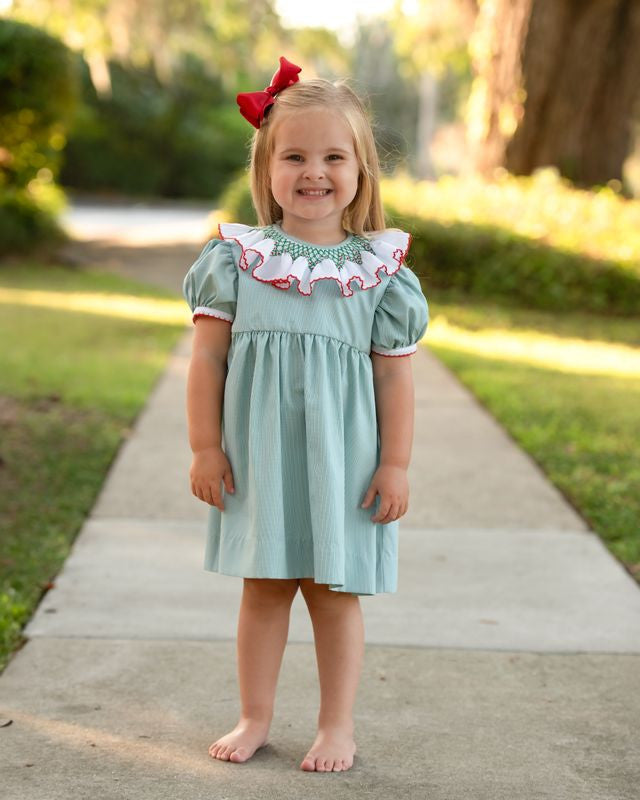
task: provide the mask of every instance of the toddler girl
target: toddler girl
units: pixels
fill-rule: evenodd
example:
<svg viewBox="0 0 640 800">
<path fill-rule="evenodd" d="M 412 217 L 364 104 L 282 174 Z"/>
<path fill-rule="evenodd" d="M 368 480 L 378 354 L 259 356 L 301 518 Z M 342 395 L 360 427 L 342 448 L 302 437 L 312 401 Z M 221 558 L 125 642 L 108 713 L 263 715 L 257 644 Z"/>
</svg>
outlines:
<svg viewBox="0 0 640 800">
<path fill-rule="evenodd" d="M 244 763 L 266 742 L 273 712 L 276 683 L 287 638 L 291 603 L 300 587 L 313 625 L 321 696 L 316 737 L 300 765 L 303 770 L 339 771 L 351 768 L 356 750 L 352 712 L 365 648 L 360 596 L 397 591 L 398 519 L 407 512 L 409 491 L 407 475 L 413 432 L 413 386 L 410 358 L 428 325 L 428 307 L 417 276 L 403 263 L 412 237 L 399 229 L 386 229 L 379 191 L 379 164 L 367 110 L 345 82 L 299 81 L 300 68 L 280 57 L 280 67 L 266 91 L 238 94 L 241 114 L 256 128 L 251 149 L 250 184 L 259 225 L 219 224 L 219 238 L 210 240 L 187 273 L 183 288 L 195 325 L 187 392 L 189 439 L 193 454 L 190 476 L 192 493 L 210 505 L 204 569 L 244 578 L 236 644 L 241 713 L 237 726 L 210 745 L 212 758 Z"/>
</svg>

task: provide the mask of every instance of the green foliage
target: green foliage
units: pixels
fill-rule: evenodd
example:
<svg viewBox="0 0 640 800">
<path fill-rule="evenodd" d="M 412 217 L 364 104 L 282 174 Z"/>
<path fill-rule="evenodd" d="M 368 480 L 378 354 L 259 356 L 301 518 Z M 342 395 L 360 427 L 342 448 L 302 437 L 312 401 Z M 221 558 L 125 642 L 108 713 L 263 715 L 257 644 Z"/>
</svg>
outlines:
<svg viewBox="0 0 640 800">
<path fill-rule="evenodd" d="M 112 60 L 109 64 L 112 92 L 110 96 L 96 95 L 87 67 L 83 69 L 83 105 L 76 116 L 66 152 L 61 179 L 66 186 L 95 191 L 116 191 L 134 195 L 156 195 L 172 197 L 215 197 L 244 160 L 244 141 L 246 125 L 220 84 L 204 73 L 202 63 L 188 57 L 177 72 L 174 82 L 167 86 L 161 84 L 151 69 L 136 69 Z"/>
<path fill-rule="evenodd" d="M 536 170 L 531 176 L 515 176 L 502 169 L 496 170 L 493 180 L 488 181 L 477 175 L 460 176 L 446 175 L 435 181 L 415 181 L 399 173 L 391 180 L 383 180 L 382 187 L 385 200 L 402 212 L 447 223 L 458 221 L 499 227 L 558 248 L 594 257 L 624 261 L 637 271 L 640 267 L 640 201 L 629 201 L 608 186 L 590 190 L 578 189 L 569 181 L 560 176 L 557 169 L 550 167 Z"/>
<path fill-rule="evenodd" d="M 36 242 L 50 242 L 63 241 L 66 237 L 64 233 L 59 227 L 53 214 L 43 203 L 39 203 L 29 195 L 28 191 L 16 189 L 0 189 L 0 252 L 25 252 L 32 249 Z"/>
<path fill-rule="evenodd" d="M 0 251 L 23 250 L 41 240 L 62 236 L 55 221 L 54 213 L 60 208 L 62 197 L 54 184 L 60 165 L 60 154 L 65 142 L 66 126 L 76 106 L 78 89 L 77 63 L 71 51 L 61 42 L 32 26 L 11 20 L 0 19 Z"/>
<path fill-rule="evenodd" d="M 74 110 L 77 97 L 77 80 L 73 55 L 63 43 L 34 27 L 10 20 L 0 20 L 0 139 L 3 148 L 0 175 L 0 186 L 26 187 L 30 181 L 37 178 L 40 171 L 48 169 L 54 178 L 59 162 L 60 151 L 64 143 L 64 125 Z"/>
<path fill-rule="evenodd" d="M 255 210 L 252 201 L 247 172 L 243 170 L 228 184 L 220 200 L 220 206 L 224 211 L 226 216 L 232 221 L 250 225 L 257 225 L 257 219 Z"/>
<path fill-rule="evenodd" d="M 548 169 L 522 179 L 505 173 L 489 184 L 476 178 L 458 179 L 448 175 L 436 182 L 411 181 L 405 176 L 383 181 L 383 196 L 392 224 L 410 231 L 414 237 L 408 261 L 413 269 L 435 288 L 460 290 L 477 298 L 490 298 L 514 305 L 553 310 L 577 310 L 624 315 L 640 314 L 640 203 L 620 199 L 608 186 L 597 192 L 579 191 Z"/>
<path fill-rule="evenodd" d="M 444 224 L 436 221 L 403 215 L 392 209 L 388 209 L 394 226 L 410 231 L 414 237 L 408 262 L 414 271 L 425 278 L 426 284 L 442 289 L 455 289 L 477 298 L 489 298 L 524 307 L 554 310 L 583 310 L 625 315 L 638 314 L 640 309 L 640 278 L 613 261 L 600 260 L 565 251 L 541 244 L 496 227 L 457 223 Z"/>
</svg>

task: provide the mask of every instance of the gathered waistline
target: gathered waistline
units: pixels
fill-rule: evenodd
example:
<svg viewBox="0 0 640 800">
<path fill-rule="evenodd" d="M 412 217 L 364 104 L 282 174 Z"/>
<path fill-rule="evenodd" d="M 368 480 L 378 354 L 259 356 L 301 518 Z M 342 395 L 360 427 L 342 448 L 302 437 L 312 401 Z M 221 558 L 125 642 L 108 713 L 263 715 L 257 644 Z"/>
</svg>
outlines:
<svg viewBox="0 0 640 800">
<path fill-rule="evenodd" d="M 243 334 L 260 333 L 264 332 L 273 333 L 283 333 L 298 336 L 316 336 L 328 339 L 345 345 L 370 358 L 370 352 L 361 350 L 360 348 L 350 343 L 335 337 L 315 332 L 292 331 L 277 329 L 258 329 L 236 330 L 231 329 L 231 335 L 232 337 L 236 335 Z"/>
</svg>

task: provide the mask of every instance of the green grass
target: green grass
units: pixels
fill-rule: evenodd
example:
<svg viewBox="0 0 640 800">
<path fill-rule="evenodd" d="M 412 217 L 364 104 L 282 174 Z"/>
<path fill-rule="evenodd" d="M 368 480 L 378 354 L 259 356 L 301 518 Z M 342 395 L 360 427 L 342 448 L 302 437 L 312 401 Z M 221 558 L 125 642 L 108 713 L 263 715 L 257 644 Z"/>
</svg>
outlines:
<svg viewBox="0 0 640 800">
<path fill-rule="evenodd" d="M 430 341 L 428 329 L 425 341 L 432 352 L 445 363 L 537 463 L 634 577 L 640 582 L 640 464 L 637 455 L 640 450 L 640 375 L 593 374 L 567 371 L 551 364 L 533 364 L 485 352 L 467 352 L 446 342 L 446 334 Z M 491 304 L 480 304 L 424 288 L 429 301 L 431 323 L 435 329 L 440 317 L 445 316 L 448 323 L 478 334 L 488 328 L 502 328 L 507 336 L 526 332 L 555 333 L 560 349 L 566 336 L 640 347 L 640 327 L 637 320 L 612 319 L 573 312 L 560 316 L 549 312 L 517 310 Z"/>
<path fill-rule="evenodd" d="M 0 367 L 0 533 L 0 670 L 21 642 L 21 629 L 58 573 L 83 522 L 94 503 L 110 465 L 184 329 L 188 317 L 185 302 L 170 293 L 130 281 L 115 275 L 27 263 L 0 268 L 0 339 L 3 343 Z M 104 297 L 104 306 L 96 314 L 83 312 L 25 302 L 2 302 L 3 289 L 50 291 L 52 301 L 77 298 L 77 293 L 98 293 Z M 115 294 L 139 297 L 142 311 L 139 319 L 130 308 L 123 317 L 112 304 Z M 157 319 L 148 320 L 149 302 L 158 309 Z"/>
</svg>

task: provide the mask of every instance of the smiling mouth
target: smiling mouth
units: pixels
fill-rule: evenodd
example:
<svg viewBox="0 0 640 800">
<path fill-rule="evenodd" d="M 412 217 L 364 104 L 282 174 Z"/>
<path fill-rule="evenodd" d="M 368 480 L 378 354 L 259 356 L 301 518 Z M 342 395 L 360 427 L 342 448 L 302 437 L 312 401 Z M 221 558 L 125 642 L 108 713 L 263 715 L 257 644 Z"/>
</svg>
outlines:
<svg viewBox="0 0 640 800">
<path fill-rule="evenodd" d="M 305 189 L 301 189 L 303 190 L 298 190 L 298 194 L 299 193 L 305 196 L 325 196 L 333 190 L 327 189 L 315 190 Z"/>
</svg>

